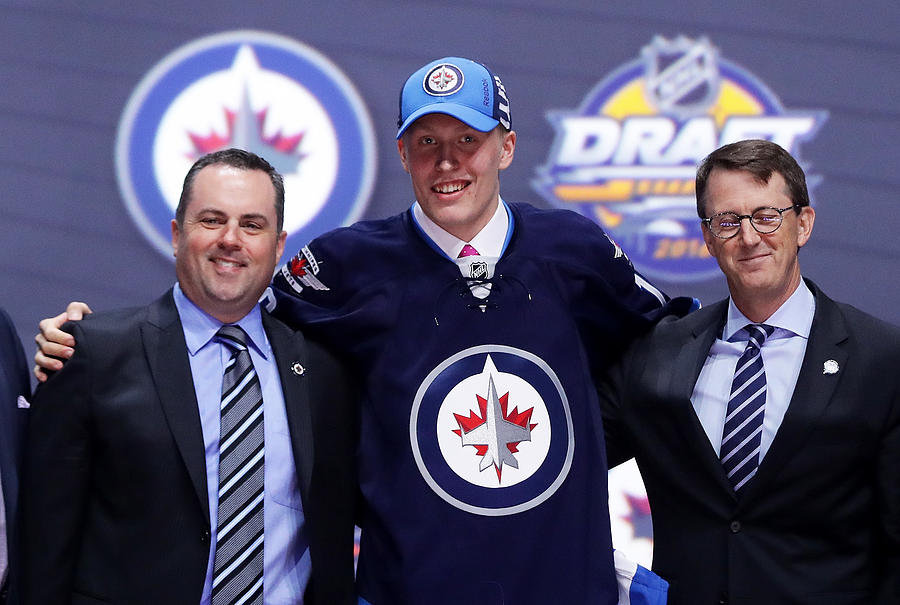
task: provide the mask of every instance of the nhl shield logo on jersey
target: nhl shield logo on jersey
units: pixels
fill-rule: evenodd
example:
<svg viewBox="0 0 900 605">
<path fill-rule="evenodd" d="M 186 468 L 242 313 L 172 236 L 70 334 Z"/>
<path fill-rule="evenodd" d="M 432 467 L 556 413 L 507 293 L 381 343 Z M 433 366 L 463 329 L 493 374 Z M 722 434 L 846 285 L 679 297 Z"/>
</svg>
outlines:
<svg viewBox="0 0 900 605">
<path fill-rule="evenodd" d="M 146 237 L 167 257 L 171 257 L 171 225 L 184 177 L 193 162 L 206 153 L 229 147 L 244 148 L 265 158 L 284 176 L 286 197 L 284 228 L 288 233 L 287 250 L 295 250 L 316 235 L 358 219 L 367 204 L 375 178 L 374 131 L 365 105 L 348 78 L 327 57 L 293 39 L 257 31 L 235 31 L 202 38 L 174 51 L 148 72 L 132 94 L 121 117 L 116 146 L 116 164 L 120 190 L 130 213 Z"/>
<path fill-rule="evenodd" d="M 489 266 L 487 262 L 481 261 L 474 261 L 470 263 L 469 273 L 471 278 L 476 279 L 489 279 Z"/>
<path fill-rule="evenodd" d="M 597 222 L 623 245 L 640 271 L 650 277 L 671 281 L 696 281 L 721 274 L 705 247 L 693 193 L 696 165 L 718 146 L 744 139 L 759 138 L 773 141 L 799 159 L 800 144 L 811 139 L 828 116 L 825 111 L 786 110 L 775 95 L 749 71 L 723 59 L 707 38 L 693 39 L 681 36 L 673 40 L 657 37 L 641 51 L 641 57 L 615 70 L 590 91 L 578 110 L 556 110 L 547 114 L 557 133 L 547 163 L 538 169 L 534 187 L 551 203 L 578 211 Z M 807 177 L 812 186 L 819 179 Z"/>
<path fill-rule="evenodd" d="M 427 483 L 441 498 L 460 509 L 476 514 L 496 516 L 518 513 L 537 506 L 551 496 L 563 482 L 570 468 L 574 451 L 573 425 L 567 398 L 556 374 L 542 359 L 526 351 L 502 345 L 483 345 L 461 351 L 438 365 L 421 384 L 413 404 L 410 421 L 410 438 L 417 465 Z"/>
</svg>

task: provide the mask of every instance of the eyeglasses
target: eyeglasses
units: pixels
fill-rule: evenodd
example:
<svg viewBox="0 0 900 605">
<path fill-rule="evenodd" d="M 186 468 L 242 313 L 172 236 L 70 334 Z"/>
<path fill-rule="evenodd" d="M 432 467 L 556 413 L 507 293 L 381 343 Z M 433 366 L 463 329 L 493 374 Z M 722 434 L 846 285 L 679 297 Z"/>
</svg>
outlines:
<svg viewBox="0 0 900 605">
<path fill-rule="evenodd" d="M 701 219 L 701 223 L 705 223 L 714 236 L 723 239 L 730 239 L 739 233 L 742 219 L 748 219 L 754 230 L 761 234 L 769 234 L 778 230 L 783 221 L 783 213 L 799 206 L 795 204 L 784 208 L 764 207 L 756 210 L 750 215 L 741 215 L 734 212 L 722 212 L 708 218 Z"/>
</svg>

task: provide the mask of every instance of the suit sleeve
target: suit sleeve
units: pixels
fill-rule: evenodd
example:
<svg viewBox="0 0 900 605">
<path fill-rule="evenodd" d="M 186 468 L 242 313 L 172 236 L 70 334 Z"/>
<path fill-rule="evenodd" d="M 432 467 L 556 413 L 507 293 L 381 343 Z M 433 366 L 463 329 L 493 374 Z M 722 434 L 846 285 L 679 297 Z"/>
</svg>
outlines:
<svg viewBox="0 0 900 605">
<path fill-rule="evenodd" d="M 876 472 L 882 533 L 884 541 L 883 561 L 884 571 L 879 592 L 879 603 L 900 603 L 900 385 L 895 378 L 892 408 L 878 457 Z"/>
<path fill-rule="evenodd" d="M 15 395 L 27 396 L 30 391 L 30 385 L 29 372 L 23 347 L 16 334 L 11 320 L 5 311 L 0 310 L 0 336 L 3 340 L 3 350 L 10 356 L 7 360 L 5 366 L 1 371 L 5 372 Z M 17 406 L 14 400 L 11 405 Z"/>
<path fill-rule="evenodd" d="M 12 323 L 7 313 L 0 308 L 0 378 L 0 407 L 0 421 L 3 425 L 0 436 L 5 441 L 0 449 L 0 466 L 3 470 L 3 494 L 8 518 L 13 519 L 18 517 L 18 507 L 20 488 L 20 474 L 16 470 L 21 468 L 21 457 L 28 410 L 19 408 L 17 402 L 19 396 L 30 397 L 30 378 L 24 350 Z M 16 602 L 19 582 L 19 531 L 16 523 L 9 523 L 6 528 L 6 537 L 10 564 L 8 570 L 9 602 Z"/>
<path fill-rule="evenodd" d="M 22 501 L 23 601 L 26 605 L 49 605 L 70 603 L 80 545 L 80 530 L 88 496 L 91 461 L 90 401 L 90 340 L 77 325 L 68 324 L 65 328 L 72 333 L 79 344 L 72 358 L 52 378 L 38 389 L 32 404 L 25 451 Z"/>
<path fill-rule="evenodd" d="M 328 436 L 319 441 L 313 483 L 319 497 L 307 499 L 310 537 L 315 535 L 316 553 L 321 556 L 320 562 L 325 562 L 313 576 L 313 589 L 317 602 L 355 604 L 353 551 L 354 547 L 354 525 L 359 523 L 360 498 L 356 461 L 356 446 L 358 442 L 359 398 L 358 385 L 341 360 L 316 343 L 308 340 L 311 356 L 316 363 L 316 379 L 310 382 L 310 400 L 313 404 L 316 436 Z"/>
<path fill-rule="evenodd" d="M 597 389 L 602 414 L 608 466 L 611 468 L 623 463 L 634 456 L 629 445 L 631 441 L 627 434 L 627 424 L 625 418 L 625 411 L 627 387 L 625 382 L 628 353 L 606 370 L 602 375 L 597 378 Z"/>
</svg>

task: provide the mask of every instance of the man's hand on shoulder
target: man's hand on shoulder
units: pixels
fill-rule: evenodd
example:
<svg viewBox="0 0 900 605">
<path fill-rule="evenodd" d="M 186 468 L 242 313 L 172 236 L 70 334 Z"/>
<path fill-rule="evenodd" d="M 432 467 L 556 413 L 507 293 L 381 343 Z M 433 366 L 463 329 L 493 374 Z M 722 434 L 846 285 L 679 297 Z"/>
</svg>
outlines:
<svg viewBox="0 0 900 605">
<path fill-rule="evenodd" d="M 92 312 L 90 308 L 86 303 L 74 301 L 69 303 L 65 312 L 53 317 L 44 319 L 39 322 L 39 332 L 35 337 L 37 348 L 34 358 L 35 364 L 33 372 L 39 382 L 45 382 L 49 377 L 47 373 L 59 370 L 63 367 L 63 361 L 70 358 L 74 352 L 75 341 L 72 335 L 60 329 L 66 322 L 80 320 L 86 315 Z"/>
</svg>

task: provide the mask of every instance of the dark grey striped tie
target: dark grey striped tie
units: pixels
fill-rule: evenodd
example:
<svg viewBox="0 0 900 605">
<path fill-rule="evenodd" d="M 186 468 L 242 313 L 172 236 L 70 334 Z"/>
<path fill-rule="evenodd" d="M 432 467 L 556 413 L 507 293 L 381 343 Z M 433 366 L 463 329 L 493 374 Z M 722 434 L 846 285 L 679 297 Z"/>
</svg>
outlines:
<svg viewBox="0 0 900 605">
<path fill-rule="evenodd" d="M 239 326 L 225 325 L 217 332 L 217 339 L 233 351 L 225 369 L 222 388 L 219 464 L 218 515 L 212 595 L 212 605 L 263 604 L 263 567 L 264 427 L 261 387 L 246 345 L 246 334 Z"/>
<path fill-rule="evenodd" d="M 720 453 L 721 460 L 733 489 L 737 492 L 755 475 L 758 468 L 767 388 L 765 371 L 760 350 L 764 342 L 774 331 L 774 327 L 764 324 L 749 324 L 744 328 L 749 334 L 749 341 L 736 366 L 727 408 Z"/>
</svg>

